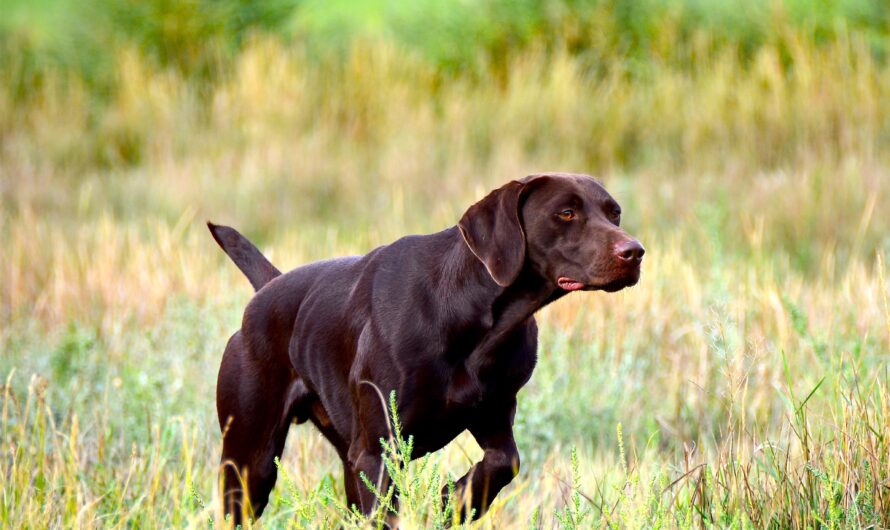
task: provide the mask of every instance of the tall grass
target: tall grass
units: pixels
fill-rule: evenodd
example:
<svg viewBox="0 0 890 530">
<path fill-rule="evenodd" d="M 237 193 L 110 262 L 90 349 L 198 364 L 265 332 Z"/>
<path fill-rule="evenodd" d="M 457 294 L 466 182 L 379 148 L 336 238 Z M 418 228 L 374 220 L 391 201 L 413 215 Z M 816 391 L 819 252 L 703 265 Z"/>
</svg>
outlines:
<svg viewBox="0 0 890 530">
<path fill-rule="evenodd" d="M 573 295 L 541 313 L 540 366 L 521 396 L 516 428 L 524 468 L 477 527 L 884 527 L 890 525 L 888 382 L 890 335 L 886 260 L 890 219 L 881 212 L 889 198 L 890 74 L 878 37 L 887 31 L 880 5 L 864 2 L 870 20 L 855 18 L 855 2 L 831 4 L 845 15 L 823 20 L 790 3 L 758 5 L 749 25 L 711 24 L 714 14 L 691 3 L 648 2 L 650 12 L 619 2 L 523 16 L 524 38 L 506 44 L 497 34 L 480 49 L 437 51 L 402 11 L 387 12 L 380 32 L 365 32 L 331 52 L 320 52 L 311 28 L 343 23 L 299 10 L 280 21 L 249 14 L 241 29 L 209 39 L 199 27 L 192 37 L 106 37 L 95 70 L 45 53 L 37 32 L 26 47 L 6 29 L 0 79 L 0 373 L 5 380 L 0 408 L 0 524 L 7 527 L 219 526 L 214 378 L 225 339 L 238 325 L 250 288 L 216 249 L 201 223 L 208 218 L 242 227 L 281 268 L 369 249 L 407 233 L 429 232 L 453 224 L 469 203 L 507 179 L 547 169 L 584 171 L 600 176 L 624 207 L 626 227 L 648 247 L 641 285 L 622 293 Z M 337 456 L 309 427 L 293 430 L 263 527 L 333 527 L 365 524 L 341 505 Z M 466 434 L 440 454 L 393 471 L 403 483 L 402 526 L 431 527 L 446 520 L 430 498 L 481 454 Z M 204 43 L 193 55 L 164 57 L 156 43 Z M 559 27 L 559 38 L 542 36 L 542 29 Z M 203 2 L 180 5 L 201 15 Z"/>
</svg>

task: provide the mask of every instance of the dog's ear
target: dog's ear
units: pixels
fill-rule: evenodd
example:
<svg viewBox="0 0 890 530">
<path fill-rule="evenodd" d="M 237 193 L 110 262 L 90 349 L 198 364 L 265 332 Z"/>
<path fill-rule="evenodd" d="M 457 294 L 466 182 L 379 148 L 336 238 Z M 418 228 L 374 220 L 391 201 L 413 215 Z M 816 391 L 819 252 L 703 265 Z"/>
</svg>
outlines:
<svg viewBox="0 0 890 530">
<path fill-rule="evenodd" d="M 472 252 L 484 265 L 495 282 L 503 287 L 513 283 L 521 270 L 525 259 L 526 251 L 525 235 L 520 220 L 520 199 L 526 186 L 524 182 L 514 180 L 495 190 L 469 208 L 459 221 L 458 226 L 465 241 Z"/>
</svg>

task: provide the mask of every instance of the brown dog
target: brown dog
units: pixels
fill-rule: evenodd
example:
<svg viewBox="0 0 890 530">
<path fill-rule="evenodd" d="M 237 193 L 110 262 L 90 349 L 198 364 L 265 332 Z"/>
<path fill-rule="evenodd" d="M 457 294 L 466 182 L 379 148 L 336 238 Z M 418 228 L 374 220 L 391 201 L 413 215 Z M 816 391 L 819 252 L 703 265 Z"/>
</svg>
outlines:
<svg viewBox="0 0 890 530">
<path fill-rule="evenodd" d="M 380 438 L 386 438 L 390 427 L 378 393 L 395 390 L 404 434 L 414 436 L 414 458 L 439 449 L 468 429 L 484 451 L 484 457 L 455 485 L 478 517 L 518 471 L 519 455 L 512 432 L 517 391 L 529 380 L 537 360 L 537 329 L 533 313 L 575 289 L 615 291 L 638 283 L 644 248 L 619 227 L 621 207 L 591 176 L 545 173 L 511 181 L 469 208 L 457 225 L 432 235 L 405 237 L 364 255 L 321 261 L 282 274 L 248 241 L 233 229 L 208 223 L 215 239 L 258 290 L 245 311 L 241 328 L 229 340 L 221 365 L 217 389 L 218 416 L 223 431 L 224 507 L 238 522 L 243 512 L 260 516 L 278 474 L 273 460 L 281 454 L 290 424 L 311 421 L 335 447 L 343 463 L 346 500 L 370 514 L 377 500 L 358 475 L 383 481 Z M 248 508 L 239 472 L 248 491 Z"/>
</svg>

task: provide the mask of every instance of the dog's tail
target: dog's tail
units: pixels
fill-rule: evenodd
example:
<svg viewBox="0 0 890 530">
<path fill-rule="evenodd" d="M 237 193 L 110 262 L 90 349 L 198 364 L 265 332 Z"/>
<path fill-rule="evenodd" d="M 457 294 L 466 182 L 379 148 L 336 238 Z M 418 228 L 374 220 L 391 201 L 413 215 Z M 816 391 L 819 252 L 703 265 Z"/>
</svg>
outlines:
<svg viewBox="0 0 890 530">
<path fill-rule="evenodd" d="M 213 237 L 219 245 L 246 276 L 256 291 L 260 290 L 265 284 L 282 273 L 246 238 L 236 230 L 230 227 L 214 224 L 208 221 L 207 225 Z"/>
</svg>

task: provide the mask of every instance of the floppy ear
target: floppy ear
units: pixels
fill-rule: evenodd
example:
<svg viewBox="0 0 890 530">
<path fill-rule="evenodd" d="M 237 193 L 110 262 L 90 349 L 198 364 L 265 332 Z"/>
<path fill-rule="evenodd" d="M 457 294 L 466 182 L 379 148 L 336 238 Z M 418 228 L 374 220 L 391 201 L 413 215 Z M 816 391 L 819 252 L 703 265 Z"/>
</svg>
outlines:
<svg viewBox="0 0 890 530">
<path fill-rule="evenodd" d="M 465 241 L 472 252 L 484 265 L 496 283 L 501 286 L 507 286 L 513 283 L 521 270 L 525 259 L 526 251 L 525 235 L 519 219 L 519 200 L 526 183 L 514 180 L 493 191 L 468 209 L 459 221 L 458 226 Z"/>
</svg>

